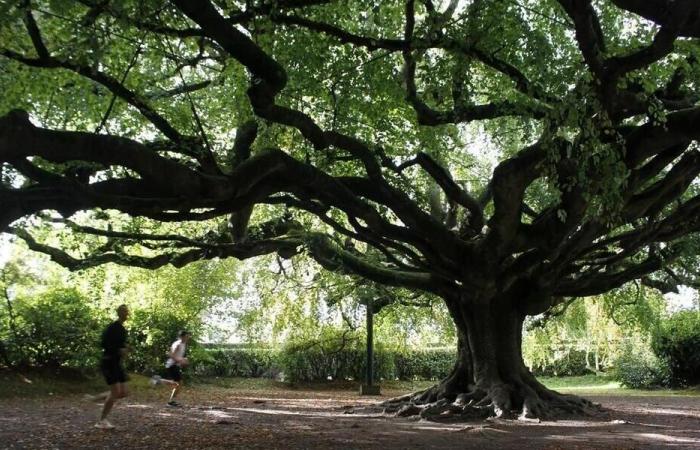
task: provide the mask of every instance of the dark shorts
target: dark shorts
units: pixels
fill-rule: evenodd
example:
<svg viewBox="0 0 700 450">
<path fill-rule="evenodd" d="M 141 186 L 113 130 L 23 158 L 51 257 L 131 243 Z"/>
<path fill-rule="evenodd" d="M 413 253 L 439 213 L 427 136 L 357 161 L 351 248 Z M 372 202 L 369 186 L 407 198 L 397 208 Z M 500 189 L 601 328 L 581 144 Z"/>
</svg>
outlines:
<svg viewBox="0 0 700 450">
<path fill-rule="evenodd" d="M 182 380 L 182 371 L 179 365 L 173 365 L 171 366 L 166 368 L 166 378 L 174 381 L 179 382 Z"/>
<path fill-rule="evenodd" d="M 105 380 L 108 385 L 112 385 L 116 383 L 124 383 L 128 380 L 125 372 L 121 365 L 120 359 L 109 358 L 107 357 L 103 357 L 100 364 L 100 368 Z"/>
</svg>

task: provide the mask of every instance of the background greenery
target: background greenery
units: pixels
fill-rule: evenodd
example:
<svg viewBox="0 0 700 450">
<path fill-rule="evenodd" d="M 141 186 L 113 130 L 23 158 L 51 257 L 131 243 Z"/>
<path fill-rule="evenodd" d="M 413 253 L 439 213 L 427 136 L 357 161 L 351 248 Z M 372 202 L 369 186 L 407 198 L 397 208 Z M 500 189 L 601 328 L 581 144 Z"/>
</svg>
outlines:
<svg viewBox="0 0 700 450">
<path fill-rule="evenodd" d="M 438 380 L 449 373 L 455 358 L 455 335 L 446 311 L 430 298 L 416 298 L 405 292 L 389 292 L 316 269 L 298 260 L 283 263 L 270 258 L 244 263 L 229 260 L 196 263 L 179 270 L 170 268 L 148 271 L 110 265 L 72 274 L 18 244 L 5 244 L 12 250 L 0 268 L 2 295 L 0 311 L 0 337 L 10 363 L 16 366 L 94 372 L 100 355 L 99 334 L 114 317 L 113 308 L 126 302 L 133 312 L 128 323 L 132 352 L 127 361 L 130 370 L 147 375 L 162 370 L 166 350 L 183 327 L 196 335 L 188 353 L 192 364 L 189 377 L 263 377 L 294 382 L 364 379 L 366 368 L 365 300 L 371 297 L 385 301 L 375 317 L 375 377 L 380 380 Z M 697 308 L 669 314 L 666 302 L 657 292 L 632 284 L 606 295 L 571 303 L 527 323 L 523 353 L 534 374 L 547 377 L 605 375 L 633 388 L 676 387 L 700 384 L 700 313 Z"/>
</svg>

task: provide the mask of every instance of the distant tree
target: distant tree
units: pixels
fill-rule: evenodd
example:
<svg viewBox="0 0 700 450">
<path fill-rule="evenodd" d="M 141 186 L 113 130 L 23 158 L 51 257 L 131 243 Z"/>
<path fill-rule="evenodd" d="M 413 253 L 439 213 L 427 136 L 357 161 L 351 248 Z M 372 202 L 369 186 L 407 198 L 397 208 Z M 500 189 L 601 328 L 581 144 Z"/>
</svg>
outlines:
<svg viewBox="0 0 700 450">
<path fill-rule="evenodd" d="M 328 270 L 347 273 L 384 285 L 427 292 L 444 300 L 458 331 L 458 359 L 452 373 L 436 386 L 404 400 L 422 405 L 424 415 L 447 410 L 457 413 L 538 416 L 585 410 L 588 402 L 549 391 L 530 374 L 521 357 L 522 324 L 526 316 L 540 314 L 570 298 L 601 294 L 635 279 L 665 291 L 694 277 L 700 215 L 697 176 L 700 171 L 700 110 L 698 106 L 700 10 L 696 0 L 498 0 L 450 1 L 446 7 L 427 1 L 221 0 L 76 0 L 4 2 L 0 19 L 0 105 L 1 227 L 68 268 L 80 269 L 108 262 L 151 268 L 217 258 L 247 258 L 275 252 L 284 259 L 303 252 Z M 91 238 L 49 240 L 60 231 Z"/>
</svg>

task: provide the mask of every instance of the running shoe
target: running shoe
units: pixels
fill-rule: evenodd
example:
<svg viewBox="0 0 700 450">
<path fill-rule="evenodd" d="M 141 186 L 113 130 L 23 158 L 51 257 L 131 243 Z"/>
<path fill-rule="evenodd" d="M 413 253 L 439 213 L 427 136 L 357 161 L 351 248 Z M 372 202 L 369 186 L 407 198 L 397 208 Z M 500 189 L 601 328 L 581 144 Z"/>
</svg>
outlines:
<svg viewBox="0 0 700 450">
<path fill-rule="evenodd" d="M 105 419 L 103 419 L 99 421 L 94 425 L 95 428 L 107 430 L 114 429 L 115 427 L 110 422 Z"/>
</svg>

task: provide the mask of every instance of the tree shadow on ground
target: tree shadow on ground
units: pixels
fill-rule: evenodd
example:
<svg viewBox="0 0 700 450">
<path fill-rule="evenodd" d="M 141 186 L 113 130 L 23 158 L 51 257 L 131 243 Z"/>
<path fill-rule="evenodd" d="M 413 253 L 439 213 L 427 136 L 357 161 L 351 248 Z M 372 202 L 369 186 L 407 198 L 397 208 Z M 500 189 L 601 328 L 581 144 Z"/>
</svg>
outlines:
<svg viewBox="0 0 700 450">
<path fill-rule="evenodd" d="M 49 448 L 132 449 L 188 448 L 209 449 L 232 448 L 473 448 L 485 449 L 598 448 L 621 449 L 660 448 L 700 448 L 700 403 L 695 397 L 590 397 L 605 407 L 606 411 L 595 417 L 544 422 L 528 422 L 497 420 L 441 423 L 393 417 L 369 408 L 377 403 L 377 398 L 359 398 L 352 392 L 277 391 L 273 392 L 238 392 L 228 389 L 194 390 L 183 395 L 184 408 L 170 408 L 165 405 L 165 391 L 139 392 L 116 407 L 112 419 L 119 429 L 107 432 L 91 428 L 100 406 L 84 402 L 76 395 L 4 399 L 0 418 L 0 447 L 11 449 Z"/>
</svg>

